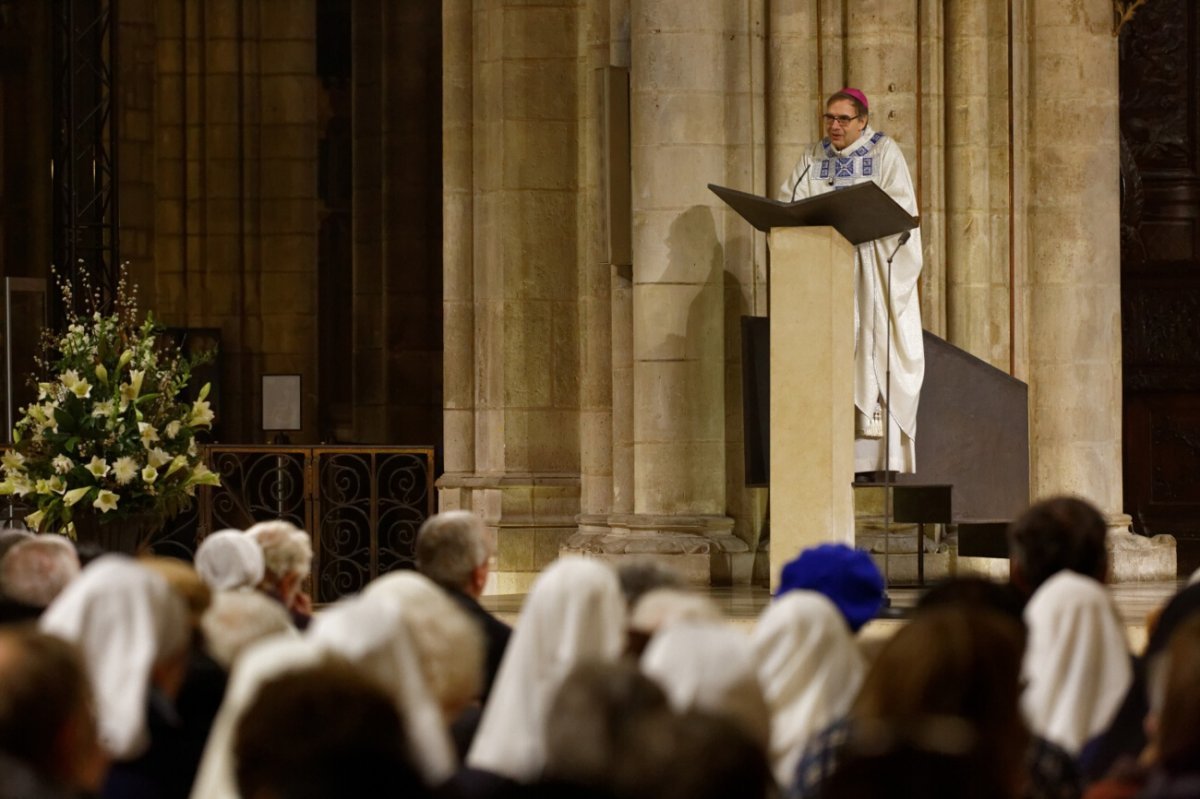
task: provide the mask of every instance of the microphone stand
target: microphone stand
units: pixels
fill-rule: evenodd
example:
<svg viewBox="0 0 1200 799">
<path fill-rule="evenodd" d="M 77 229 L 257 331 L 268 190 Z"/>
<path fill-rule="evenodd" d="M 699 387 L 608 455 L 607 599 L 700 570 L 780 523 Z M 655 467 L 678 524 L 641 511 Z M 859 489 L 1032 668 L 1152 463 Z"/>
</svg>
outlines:
<svg viewBox="0 0 1200 799">
<path fill-rule="evenodd" d="M 886 356 L 883 420 L 884 432 L 883 442 L 884 450 L 884 540 L 885 546 L 884 557 L 885 597 L 890 581 L 890 541 L 892 506 L 892 472 L 890 468 L 891 418 L 891 354 L 893 313 L 892 308 L 892 266 L 894 257 L 911 237 L 911 231 L 906 231 L 900 235 L 898 243 L 887 259 L 885 294 L 885 301 L 887 309 Z M 923 546 L 923 541 L 918 541 L 917 546 Z"/>
</svg>

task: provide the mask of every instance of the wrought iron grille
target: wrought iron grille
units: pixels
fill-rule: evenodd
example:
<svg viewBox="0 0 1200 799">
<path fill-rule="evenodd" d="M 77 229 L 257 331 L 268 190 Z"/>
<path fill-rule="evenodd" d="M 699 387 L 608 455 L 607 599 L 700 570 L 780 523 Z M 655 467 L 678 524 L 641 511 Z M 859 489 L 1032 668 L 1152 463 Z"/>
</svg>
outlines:
<svg viewBox="0 0 1200 799">
<path fill-rule="evenodd" d="M 226 528 L 243 529 L 261 520 L 285 519 L 310 532 L 314 553 L 311 580 L 314 600 L 323 604 L 356 592 L 382 573 L 414 566 L 416 532 L 423 521 L 435 511 L 435 465 L 433 448 L 385 447 L 205 447 L 207 464 L 222 477 L 221 488 L 201 488 L 195 508 L 175 518 L 149 542 L 156 553 L 190 560 L 199 541 L 210 532 Z"/>
</svg>

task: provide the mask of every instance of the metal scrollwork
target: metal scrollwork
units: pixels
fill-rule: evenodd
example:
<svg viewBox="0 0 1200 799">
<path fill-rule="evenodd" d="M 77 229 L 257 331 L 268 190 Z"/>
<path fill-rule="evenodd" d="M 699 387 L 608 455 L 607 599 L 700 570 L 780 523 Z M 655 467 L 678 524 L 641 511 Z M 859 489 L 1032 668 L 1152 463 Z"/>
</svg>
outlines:
<svg viewBox="0 0 1200 799">
<path fill-rule="evenodd" d="M 208 465 L 221 476 L 221 487 L 201 490 L 195 507 L 173 519 L 150 541 L 155 553 L 191 560 L 202 536 L 222 528 L 244 529 L 257 521 L 284 518 L 312 535 L 314 554 L 312 581 L 315 601 L 325 603 L 358 591 L 381 573 L 414 566 L 416 531 L 434 509 L 433 479 L 434 465 L 432 448 L 362 447 L 253 447 L 231 448 L 209 447 L 206 451 Z"/>
</svg>

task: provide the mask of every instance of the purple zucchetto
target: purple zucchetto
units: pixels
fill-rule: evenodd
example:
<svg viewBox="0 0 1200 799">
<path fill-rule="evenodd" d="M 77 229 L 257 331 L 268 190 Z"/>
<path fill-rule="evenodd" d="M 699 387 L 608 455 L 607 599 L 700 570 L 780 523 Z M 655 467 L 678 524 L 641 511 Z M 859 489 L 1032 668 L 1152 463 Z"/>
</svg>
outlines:
<svg viewBox="0 0 1200 799">
<path fill-rule="evenodd" d="M 836 94 L 841 94 L 850 96 L 858 100 L 861 104 L 864 110 L 869 110 L 869 104 L 866 95 L 859 89 L 850 87 L 846 87 L 839 90 Z"/>
</svg>

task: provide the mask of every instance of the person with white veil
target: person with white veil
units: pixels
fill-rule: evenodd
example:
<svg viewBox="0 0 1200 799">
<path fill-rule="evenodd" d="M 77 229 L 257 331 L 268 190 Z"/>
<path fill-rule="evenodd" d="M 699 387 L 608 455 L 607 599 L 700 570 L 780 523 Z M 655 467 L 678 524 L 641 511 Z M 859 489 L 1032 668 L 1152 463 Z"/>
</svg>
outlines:
<svg viewBox="0 0 1200 799">
<path fill-rule="evenodd" d="M 385 689 L 392 697 L 403 720 L 412 763 L 430 787 L 442 785 L 456 772 L 457 764 L 446 721 L 435 696 L 431 693 L 419 660 L 418 647 L 403 617 L 404 609 L 397 599 L 376 593 L 343 600 L 316 617 L 306 636 L 319 649 L 340 655 Z M 482 679 L 483 643 L 477 638 L 474 650 L 460 653 L 464 660 L 475 663 L 475 685 Z"/>
<path fill-rule="evenodd" d="M 527 598 L 500 668 L 467 761 L 469 767 L 525 783 L 539 778 L 545 763 L 545 724 L 549 706 L 568 671 L 584 660 L 614 661 L 621 653 L 625 629 L 625 605 L 616 573 L 604 562 L 578 557 L 563 557 L 550 564 L 538 577 Z"/>
<path fill-rule="evenodd" d="M 1100 582 L 1071 571 L 1060 571 L 1040 585 L 1025 608 L 1024 616 L 1028 629 L 1028 640 L 1022 668 L 1027 685 L 1020 702 L 1032 731 L 1077 757 L 1087 743 L 1107 728 L 1123 700 L 1132 678 L 1132 663 L 1123 629 L 1109 594 Z"/>
<path fill-rule="evenodd" d="M 396 603 L 401 621 L 405 626 L 428 691 L 437 703 L 447 724 L 455 720 L 464 709 L 479 698 L 482 687 L 485 653 L 483 633 L 471 617 L 433 581 L 418 572 L 407 570 L 398 570 L 382 576 L 368 584 L 362 595 L 366 598 Z"/>
<path fill-rule="evenodd" d="M 214 592 L 242 589 L 254 589 L 262 582 L 265 572 L 265 564 L 263 550 L 257 540 L 237 529 L 224 529 L 206 536 L 197 548 L 194 560 L 196 571 Z"/>
<path fill-rule="evenodd" d="M 95 698 L 100 743 L 115 761 L 104 795 L 130 780 L 145 781 L 156 767 L 129 766 L 147 753 L 152 744 L 151 722 L 174 715 L 173 703 L 185 676 L 192 631 L 184 601 L 160 575 L 126 557 L 107 554 L 94 561 L 62 591 L 43 614 L 38 625 L 42 631 L 76 644 L 82 651 Z"/>
<path fill-rule="evenodd" d="M 865 675 L 866 665 L 854 637 L 837 607 L 823 595 L 812 591 L 796 590 L 779 597 L 767 607 L 755 626 L 751 639 L 759 680 L 771 714 L 770 756 L 776 780 L 782 787 L 790 784 L 800 757 L 810 739 L 849 711 Z"/>
<path fill-rule="evenodd" d="M 237 726 L 245 712 L 255 700 L 261 687 L 280 675 L 320 663 L 325 653 L 309 639 L 293 636 L 278 636 L 261 641 L 243 653 L 235 663 L 223 702 L 215 721 L 190 795 L 191 799 L 240 799 L 236 784 L 233 747 Z M 281 734 L 281 745 L 287 744 Z"/>
<path fill-rule="evenodd" d="M 749 639 L 741 632 L 721 625 L 680 623 L 659 631 L 650 642 L 641 659 L 642 672 L 656 680 L 666 693 L 673 710 L 680 714 L 695 710 L 724 719 L 732 723 L 766 752 L 770 737 L 770 715 L 758 678 Z"/>
</svg>

